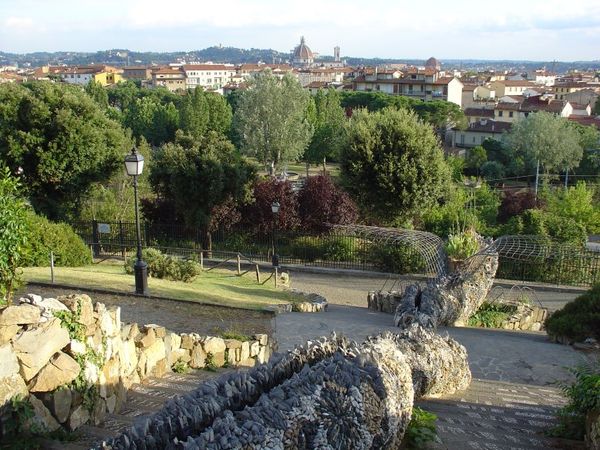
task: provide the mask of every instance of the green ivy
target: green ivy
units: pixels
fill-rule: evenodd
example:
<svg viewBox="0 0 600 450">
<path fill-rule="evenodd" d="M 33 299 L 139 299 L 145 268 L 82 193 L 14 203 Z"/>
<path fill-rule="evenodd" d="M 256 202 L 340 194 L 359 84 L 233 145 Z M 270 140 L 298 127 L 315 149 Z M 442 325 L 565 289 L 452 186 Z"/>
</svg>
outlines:
<svg viewBox="0 0 600 450">
<path fill-rule="evenodd" d="M 215 362 L 214 359 L 214 355 L 210 352 L 208 352 L 205 359 L 205 363 L 204 370 L 215 372 L 217 371 L 217 367 Z"/>
<path fill-rule="evenodd" d="M 172 371 L 176 373 L 183 374 L 187 373 L 191 370 L 189 366 L 186 362 L 179 360 L 174 363 L 172 367 Z"/>
<path fill-rule="evenodd" d="M 495 328 L 499 328 L 510 316 L 516 312 L 516 306 L 505 304 L 484 302 L 478 310 L 468 320 L 468 325 L 474 327 Z"/>
</svg>

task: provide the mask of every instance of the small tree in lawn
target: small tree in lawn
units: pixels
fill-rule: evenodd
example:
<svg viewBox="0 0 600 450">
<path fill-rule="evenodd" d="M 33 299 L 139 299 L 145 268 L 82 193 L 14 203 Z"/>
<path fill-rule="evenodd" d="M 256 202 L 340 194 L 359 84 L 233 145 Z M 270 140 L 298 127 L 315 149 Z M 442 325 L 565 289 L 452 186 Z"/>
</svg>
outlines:
<svg viewBox="0 0 600 450">
<path fill-rule="evenodd" d="M 292 188 L 292 184 L 288 181 L 281 181 L 274 178 L 267 178 L 255 182 L 253 193 L 255 202 L 247 205 L 242 208 L 242 217 L 245 224 L 256 232 L 263 233 L 271 233 L 275 226 L 277 230 L 291 230 L 295 229 L 299 226 L 300 222 L 298 214 L 298 199 L 296 194 Z M 279 213 L 275 216 L 271 208 L 272 202 L 278 202 L 280 205 Z M 277 217 L 277 223 L 274 222 Z"/>
<path fill-rule="evenodd" d="M 12 177 L 9 168 L 5 167 L 0 170 L 0 303 L 11 304 L 13 292 L 20 282 L 20 275 L 19 268 L 24 256 L 24 247 L 27 239 L 26 218 L 26 208 L 25 203 L 19 193 L 20 183 L 16 178 Z"/>
<path fill-rule="evenodd" d="M 312 232 L 322 232 L 329 229 L 328 224 L 350 224 L 355 222 L 358 216 L 358 211 L 356 206 L 347 193 L 336 186 L 330 177 L 325 175 L 309 177 L 305 185 L 299 194 L 299 213 L 303 228 Z"/>
</svg>

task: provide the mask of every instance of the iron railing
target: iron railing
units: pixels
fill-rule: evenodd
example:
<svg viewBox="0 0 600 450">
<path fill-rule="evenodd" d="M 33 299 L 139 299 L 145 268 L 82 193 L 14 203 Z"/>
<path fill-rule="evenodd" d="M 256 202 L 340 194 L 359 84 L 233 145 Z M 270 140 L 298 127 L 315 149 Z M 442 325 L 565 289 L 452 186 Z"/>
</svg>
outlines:
<svg viewBox="0 0 600 450">
<path fill-rule="evenodd" d="M 198 228 L 187 227 L 180 224 L 154 224 L 141 222 L 142 247 L 155 247 L 168 254 L 184 257 L 198 258 L 200 252 L 205 252 L 205 256 L 223 260 L 238 252 L 257 262 L 271 262 L 274 251 L 279 257 L 279 265 L 296 265 L 386 272 L 404 274 L 427 274 L 427 264 L 416 248 L 401 244 L 387 245 L 364 236 L 350 233 L 342 229 L 334 229 L 327 233 L 318 235 L 296 232 L 255 233 L 246 229 L 219 230 L 210 234 L 210 239 Z M 559 253 L 550 257 L 521 259 L 500 256 L 497 278 L 529 282 L 541 282 L 564 285 L 587 286 L 600 282 L 600 253 L 583 249 L 563 255 Z M 135 251 L 136 241 L 135 222 L 100 222 L 94 221 L 71 223 L 74 229 L 92 249 L 96 257 L 132 255 Z"/>
</svg>

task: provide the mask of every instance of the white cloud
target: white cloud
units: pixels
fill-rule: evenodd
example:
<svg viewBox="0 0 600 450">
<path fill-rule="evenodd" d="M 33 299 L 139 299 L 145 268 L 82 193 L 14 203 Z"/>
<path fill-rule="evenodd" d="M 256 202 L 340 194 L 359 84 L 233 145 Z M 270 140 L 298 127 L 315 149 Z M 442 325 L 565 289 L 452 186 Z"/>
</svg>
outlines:
<svg viewBox="0 0 600 450">
<path fill-rule="evenodd" d="M 3 23 L 4 27 L 10 28 L 13 31 L 27 31 L 33 28 L 34 22 L 32 18 L 28 17 L 18 17 L 15 16 L 6 18 Z"/>
</svg>

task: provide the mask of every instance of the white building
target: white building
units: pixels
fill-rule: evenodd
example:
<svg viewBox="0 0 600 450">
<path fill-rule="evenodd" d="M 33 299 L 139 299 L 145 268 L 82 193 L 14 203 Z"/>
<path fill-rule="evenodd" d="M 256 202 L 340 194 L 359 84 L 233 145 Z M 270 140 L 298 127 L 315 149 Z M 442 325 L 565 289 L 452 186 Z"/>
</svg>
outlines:
<svg viewBox="0 0 600 450">
<path fill-rule="evenodd" d="M 236 69 L 233 65 L 211 64 L 187 64 L 182 66 L 186 77 L 186 88 L 191 89 L 198 87 L 208 90 L 217 91 L 221 93 L 223 86 L 231 82 L 236 73 Z"/>
</svg>

